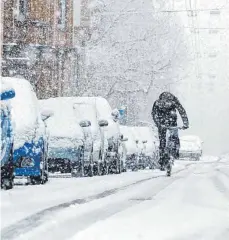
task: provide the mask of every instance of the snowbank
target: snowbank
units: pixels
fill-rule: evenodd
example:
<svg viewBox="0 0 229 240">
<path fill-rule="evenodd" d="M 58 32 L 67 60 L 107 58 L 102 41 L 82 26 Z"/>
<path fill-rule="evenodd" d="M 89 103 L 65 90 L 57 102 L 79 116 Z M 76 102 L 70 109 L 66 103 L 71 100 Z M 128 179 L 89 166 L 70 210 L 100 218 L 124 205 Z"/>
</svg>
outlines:
<svg viewBox="0 0 229 240">
<path fill-rule="evenodd" d="M 30 142 L 33 140 L 37 140 L 44 134 L 45 128 L 44 124 L 41 118 L 38 102 L 36 95 L 31 85 L 27 80 L 15 78 L 3 77 L 2 80 L 3 83 L 10 86 L 14 89 L 16 94 L 15 98 L 10 100 L 12 108 L 12 118 L 15 123 L 14 130 L 14 145 L 15 149 L 17 149 L 22 146 L 23 146 L 25 142 Z"/>
</svg>

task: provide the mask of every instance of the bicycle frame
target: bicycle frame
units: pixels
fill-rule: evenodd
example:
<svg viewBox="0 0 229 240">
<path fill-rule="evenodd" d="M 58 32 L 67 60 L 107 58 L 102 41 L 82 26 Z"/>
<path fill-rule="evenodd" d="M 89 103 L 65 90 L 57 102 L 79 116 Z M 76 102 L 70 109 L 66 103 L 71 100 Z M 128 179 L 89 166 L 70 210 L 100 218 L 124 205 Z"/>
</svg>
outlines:
<svg viewBox="0 0 229 240">
<path fill-rule="evenodd" d="M 166 151 L 170 159 L 172 156 L 173 158 L 172 154 L 172 150 L 175 149 L 176 149 L 175 143 L 172 138 L 175 137 L 177 138 L 178 136 L 178 128 L 168 128 L 166 134 Z"/>
</svg>

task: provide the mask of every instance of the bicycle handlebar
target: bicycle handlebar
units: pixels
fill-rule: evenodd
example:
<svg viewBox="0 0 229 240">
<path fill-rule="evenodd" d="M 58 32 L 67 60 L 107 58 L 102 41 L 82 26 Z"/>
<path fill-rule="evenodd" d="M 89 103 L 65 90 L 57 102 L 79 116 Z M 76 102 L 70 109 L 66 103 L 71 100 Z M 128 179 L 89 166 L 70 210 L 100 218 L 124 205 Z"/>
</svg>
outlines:
<svg viewBox="0 0 229 240">
<path fill-rule="evenodd" d="M 166 129 L 171 130 L 184 130 L 184 127 L 176 126 L 172 127 L 165 127 Z"/>
</svg>

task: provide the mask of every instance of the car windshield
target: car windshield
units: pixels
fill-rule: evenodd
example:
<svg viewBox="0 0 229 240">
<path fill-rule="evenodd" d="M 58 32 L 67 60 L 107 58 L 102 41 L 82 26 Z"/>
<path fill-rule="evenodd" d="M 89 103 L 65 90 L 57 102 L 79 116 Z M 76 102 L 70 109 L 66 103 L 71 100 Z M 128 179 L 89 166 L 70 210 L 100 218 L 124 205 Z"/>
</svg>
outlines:
<svg viewBox="0 0 229 240">
<path fill-rule="evenodd" d="M 59 148 L 57 149 L 55 148 L 50 148 L 49 155 L 48 157 L 51 159 L 58 159 L 56 158 L 64 159 L 68 159 L 72 161 L 79 161 L 79 153 L 80 155 L 79 149 L 75 148 L 77 149 L 71 148 L 61 148 L 63 149 Z"/>
</svg>

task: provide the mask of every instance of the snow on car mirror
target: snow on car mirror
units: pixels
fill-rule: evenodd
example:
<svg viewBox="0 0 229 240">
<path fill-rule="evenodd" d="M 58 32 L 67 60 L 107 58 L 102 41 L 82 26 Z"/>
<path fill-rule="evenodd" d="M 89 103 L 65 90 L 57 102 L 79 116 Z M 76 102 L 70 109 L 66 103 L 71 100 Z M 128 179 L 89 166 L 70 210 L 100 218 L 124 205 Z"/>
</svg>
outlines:
<svg viewBox="0 0 229 240">
<path fill-rule="evenodd" d="M 114 109 L 113 111 L 112 109 L 111 115 L 114 121 L 117 122 L 118 121 L 120 117 L 120 113 L 119 113 L 118 109 Z"/>
<path fill-rule="evenodd" d="M 83 128 L 90 127 L 91 126 L 91 122 L 88 120 L 84 120 L 80 121 L 79 125 Z"/>
<path fill-rule="evenodd" d="M 128 138 L 126 137 L 124 138 L 123 134 L 121 134 L 120 139 L 122 142 L 127 141 L 128 141 Z"/>
<path fill-rule="evenodd" d="M 99 122 L 98 123 L 100 127 L 104 127 L 108 126 L 108 121 L 106 120 L 99 120 Z"/>
<path fill-rule="evenodd" d="M 13 89 L 10 89 L 6 90 L 1 93 L 0 94 L 0 100 L 6 100 L 11 99 L 15 97 L 15 91 Z"/>
<path fill-rule="evenodd" d="M 45 121 L 49 118 L 54 115 L 54 112 L 51 110 L 43 110 L 41 113 L 42 120 Z"/>
</svg>

